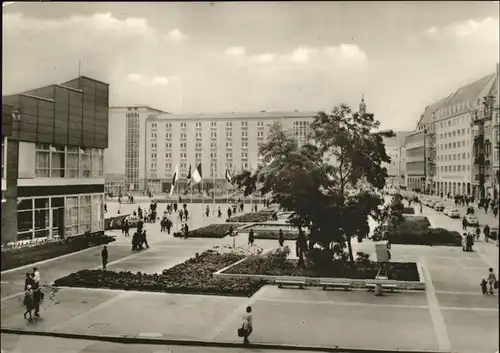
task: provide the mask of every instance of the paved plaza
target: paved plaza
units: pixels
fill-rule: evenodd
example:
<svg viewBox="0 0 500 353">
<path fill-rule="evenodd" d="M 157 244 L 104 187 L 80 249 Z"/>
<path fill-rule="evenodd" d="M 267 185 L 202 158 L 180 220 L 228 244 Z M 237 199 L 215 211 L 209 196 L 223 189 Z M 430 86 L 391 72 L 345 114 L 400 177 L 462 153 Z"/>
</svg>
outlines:
<svg viewBox="0 0 500 353">
<path fill-rule="evenodd" d="M 245 306 L 253 306 L 254 331 L 251 337 L 252 342 L 312 347 L 329 346 L 382 349 L 433 350 L 479 353 L 490 353 L 498 350 L 498 296 L 482 296 L 478 283 L 486 276 L 488 267 L 493 266 L 498 274 L 498 248 L 493 244 L 480 241 L 472 254 L 463 252 L 460 247 L 436 247 L 392 245 L 393 261 L 418 261 L 422 265 L 427 284 L 426 292 L 390 293 L 378 298 L 369 292 L 359 291 L 350 292 L 336 291 L 280 289 L 274 286 L 265 286 L 250 298 L 243 298 L 70 288 L 59 289 L 52 299 L 44 302 L 40 320 L 29 323 L 22 318 L 21 295 L 25 268 L 2 273 L 2 328 L 100 335 L 128 336 L 141 338 L 156 337 L 168 339 L 197 340 L 212 342 L 240 342 L 236 335 Z M 118 230 L 113 232 L 119 240 L 109 245 L 110 260 L 109 269 L 148 272 L 157 272 L 181 262 L 215 245 L 232 244 L 233 239 L 178 239 L 159 232 L 159 224 L 146 224 L 151 248 L 138 253 L 130 253 L 130 238 L 124 238 Z M 61 258 L 51 260 L 39 265 L 43 282 L 49 284 L 60 277 L 82 269 L 96 268 L 100 265 L 99 248 L 93 248 Z M 429 217 L 433 226 L 443 226 L 449 229 L 461 227 L 460 220 L 453 220 L 427 209 L 423 214 Z M 202 204 L 188 206 L 196 224 L 201 224 Z M 366 240 L 361 243 L 354 242 L 354 251 L 373 252 L 373 244 Z M 148 353 L 185 352 L 191 351 L 153 348 L 139 348 Z M 277 247 L 277 241 L 257 240 L 257 244 L 265 249 Z M 84 343 L 74 352 L 94 352 L 91 346 L 105 343 Z M 236 245 L 247 245 L 247 236 L 236 236 Z M 218 220 L 212 217 L 203 221 L 206 226 Z"/>
</svg>

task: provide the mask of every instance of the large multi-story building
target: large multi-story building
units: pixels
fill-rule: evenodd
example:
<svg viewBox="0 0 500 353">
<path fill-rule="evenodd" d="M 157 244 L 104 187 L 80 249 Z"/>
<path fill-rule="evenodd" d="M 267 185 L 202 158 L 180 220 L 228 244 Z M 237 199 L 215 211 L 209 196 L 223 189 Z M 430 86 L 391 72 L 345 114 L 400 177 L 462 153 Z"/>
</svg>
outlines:
<svg viewBox="0 0 500 353">
<path fill-rule="evenodd" d="M 143 105 L 136 105 L 134 106 L 117 106 L 109 108 L 109 147 L 105 152 L 105 169 L 106 191 L 116 194 L 122 191 L 128 191 L 133 190 L 138 191 L 146 189 L 146 144 L 145 121 L 152 114 L 168 114 L 166 112 Z"/>
<path fill-rule="evenodd" d="M 425 187 L 425 133 L 423 125 L 419 125 L 416 130 L 408 135 L 406 138 L 405 146 L 406 158 L 406 186 L 408 190 L 423 191 Z"/>
<path fill-rule="evenodd" d="M 493 197 L 494 192 L 494 172 L 491 164 L 492 152 L 491 144 L 479 147 L 479 141 L 494 141 L 495 137 L 494 110 L 494 99 L 484 97 L 497 97 L 498 73 L 486 76 L 472 83 L 460 88 L 448 96 L 426 107 L 415 132 L 408 137 L 406 146 L 407 166 L 407 173 L 409 177 L 409 189 L 420 189 L 434 194 L 469 195 L 480 196 L 479 184 L 484 181 L 485 193 Z M 488 136 L 484 139 L 478 137 L 474 140 L 473 136 Z M 473 149 L 474 141 L 476 141 L 476 150 Z"/>
<path fill-rule="evenodd" d="M 146 175 L 146 187 L 154 192 L 165 192 L 169 190 L 173 173 L 177 165 L 179 166 L 179 188 L 183 188 L 187 181 L 186 177 L 190 166 L 194 169 L 197 165 L 201 164 L 204 184 L 207 188 L 222 189 L 226 188 L 225 170 L 238 171 L 255 169 L 261 161 L 261 157 L 258 152 L 260 146 L 267 138 L 270 126 L 278 122 L 286 129 L 294 132 L 298 139 L 299 143 L 303 141 L 308 131 L 308 126 L 316 114 L 315 112 L 267 112 L 263 111 L 258 113 L 243 113 L 183 115 L 159 114 L 152 114 L 147 118 L 145 127 L 146 139 L 145 151 Z"/>
<path fill-rule="evenodd" d="M 388 186 L 397 188 L 405 185 L 405 167 L 402 161 L 404 156 L 404 149 L 406 138 L 406 136 L 411 133 L 402 131 L 400 132 L 395 132 L 395 136 L 388 138 L 384 138 L 384 142 L 386 150 L 387 155 L 391 158 L 391 162 L 383 165 L 387 170 L 388 177 L 386 182 Z"/>
<path fill-rule="evenodd" d="M 51 237 L 67 237 L 88 233 L 102 233 L 104 229 L 104 203 L 103 151 L 108 145 L 108 109 L 109 85 L 86 77 L 80 77 L 64 83 L 52 85 L 17 94 L 2 97 L 2 197 L 5 201 L 2 205 L 2 241 L 12 241 Z M 11 119 L 5 119 L 10 115 Z"/>
</svg>

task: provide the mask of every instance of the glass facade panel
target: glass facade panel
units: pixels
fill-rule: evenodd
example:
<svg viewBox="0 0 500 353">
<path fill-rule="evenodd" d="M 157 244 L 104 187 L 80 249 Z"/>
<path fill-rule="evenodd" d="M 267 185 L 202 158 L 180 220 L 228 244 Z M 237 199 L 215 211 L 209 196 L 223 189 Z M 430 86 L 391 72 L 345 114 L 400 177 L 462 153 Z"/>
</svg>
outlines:
<svg viewBox="0 0 500 353">
<path fill-rule="evenodd" d="M 65 147 L 63 146 L 52 145 L 51 148 L 51 177 L 65 177 L 65 158 L 66 160 L 65 151 Z"/>
<path fill-rule="evenodd" d="M 92 151 L 92 149 L 88 148 L 81 148 L 80 151 L 80 177 L 86 178 L 90 178 L 91 176 Z"/>
<path fill-rule="evenodd" d="M 66 209 L 65 222 L 65 235 L 67 236 L 78 235 L 78 197 L 76 196 L 74 197 L 67 197 L 66 200 L 65 211 Z"/>
<path fill-rule="evenodd" d="M 78 147 L 67 147 L 67 165 L 66 176 L 72 178 L 76 178 L 80 175 L 78 173 L 79 171 L 79 151 Z"/>
<path fill-rule="evenodd" d="M 86 231 L 90 231 L 91 225 L 91 197 L 90 195 L 86 195 L 84 196 L 80 196 L 79 211 L 79 233 L 82 234 L 86 232 Z"/>
<path fill-rule="evenodd" d="M 35 177 L 50 177 L 50 145 L 40 144 L 36 144 L 35 149 Z"/>
</svg>

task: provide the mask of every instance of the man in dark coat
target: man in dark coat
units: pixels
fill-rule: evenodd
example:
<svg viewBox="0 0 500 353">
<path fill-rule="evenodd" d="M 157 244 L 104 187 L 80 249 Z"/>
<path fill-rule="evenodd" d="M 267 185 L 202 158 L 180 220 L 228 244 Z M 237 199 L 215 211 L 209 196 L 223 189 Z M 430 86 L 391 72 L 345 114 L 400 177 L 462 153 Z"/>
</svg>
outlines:
<svg viewBox="0 0 500 353">
<path fill-rule="evenodd" d="M 108 253 L 107 246 L 104 246 L 101 252 L 102 263 L 103 269 L 106 269 L 106 266 L 108 262 Z"/>
<path fill-rule="evenodd" d="M 189 229 L 187 222 L 184 226 L 184 238 L 186 239 L 188 238 L 189 230 Z"/>
</svg>

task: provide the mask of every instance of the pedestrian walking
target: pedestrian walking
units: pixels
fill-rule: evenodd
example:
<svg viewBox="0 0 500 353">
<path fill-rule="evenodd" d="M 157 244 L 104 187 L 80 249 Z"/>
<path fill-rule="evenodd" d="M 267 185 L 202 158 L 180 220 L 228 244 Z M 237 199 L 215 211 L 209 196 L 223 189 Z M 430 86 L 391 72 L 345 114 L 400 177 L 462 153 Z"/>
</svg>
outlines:
<svg viewBox="0 0 500 353">
<path fill-rule="evenodd" d="M 496 289 L 498 288 L 498 284 L 495 273 L 494 274 L 493 268 L 489 268 L 487 280 L 489 285 L 489 292 L 490 294 L 494 294 L 494 289 Z"/>
<path fill-rule="evenodd" d="M 179 211 L 179 218 L 182 223 L 183 219 L 184 214 L 182 209 L 180 210 Z"/>
<path fill-rule="evenodd" d="M 478 241 L 480 236 L 481 231 L 479 225 L 477 225 L 475 231 L 476 241 Z"/>
<path fill-rule="evenodd" d="M 35 282 L 33 278 L 31 273 L 27 272 L 26 275 L 25 279 L 25 283 L 24 290 L 26 291 L 28 286 L 31 286 L 32 289 L 35 284 Z"/>
<path fill-rule="evenodd" d="M 253 318 L 251 313 L 252 311 L 251 305 L 246 308 L 246 312 L 243 316 L 243 321 L 241 329 L 241 334 L 243 335 L 244 341 L 242 341 L 246 344 L 250 343 L 248 338 L 251 334 L 253 330 Z"/>
<path fill-rule="evenodd" d="M 254 232 L 252 228 L 249 233 L 248 242 L 249 245 L 252 246 L 253 246 L 255 239 Z"/>
<path fill-rule="evenodd" d="M 26 310 L 24 313 L 24 318 L 26 319 L 27 318 L 27 314 L 29 314 L 29 316 L 28 320 L 31 321 L 33 320 L 32 315 L 32 311 L 33 311 L 35 307 L 34 298 L 34 294 L 33 289 L 31 285 L 28 285 L 24 294 L 23 304 Z"/>
<path fill-rule="evenodd" d="M 466 217 L 464 216 L 462 220 L 462 224 L 463 230 L 466 230 L 467 228 L 467 222 L 468 224 Z"/>
<path fill-rule="evenodd" d="M 232 212 L 230 207 L 228 207 L 227 214 L 228 218 L 231 218 Z"/>
<path fill-rule="evenodd" d="M 284 243 L 284 235 L 282 229 L 279 229 L 279 234 L 278 239 L 280 247 L 283 247 Z"/>
<path fill-rule="evenodd" d="M 218 208 L 218 216 L 216 217 L 221 218 L 222 216 L 222 212 L 220 206 Z"/>
<path fill-rule="evenodd" d="M 487 225 L 486 224 L 483 230 L 484 235 L 486 243 L 487 242 L 489 242 L 490 232 L 490 227 Z"/>
<path fill-rule="evenodd" d="M 102 264 L 103 269 L 105 270 L 108 262 L 108 251 L 107 246 L 104 246 L 101 252 Z"/>
<path fill-rule="evenodd" d="M 184 238 L 187 239 L 189 234 L 189 228 L 187 222 L 184 226 Z"/>
<path fill-rule="evenodd" d="M 205 212 L 207 218 L 208 217 L 209 217 L 210 212 L 210 208 L 207 204 Z"/>
<path fill-rule="evenodd" d="M 488 295 L 487 285 L 487 281 L 483 278 L 480 284 L 481 290 L 483 295 Z"/>
</svg>

